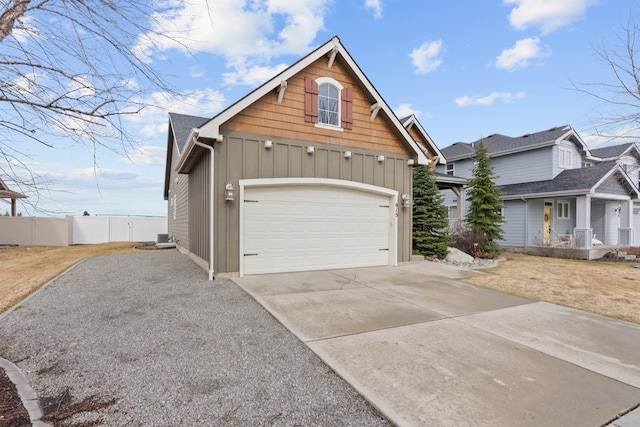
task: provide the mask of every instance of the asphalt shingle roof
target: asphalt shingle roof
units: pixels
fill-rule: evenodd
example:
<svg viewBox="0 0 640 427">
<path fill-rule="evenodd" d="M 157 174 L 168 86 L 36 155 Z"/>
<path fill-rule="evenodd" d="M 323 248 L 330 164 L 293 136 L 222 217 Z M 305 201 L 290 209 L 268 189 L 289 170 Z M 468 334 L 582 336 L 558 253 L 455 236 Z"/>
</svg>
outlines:
<svg viewBox="0 0 640 427">
<path fill-rule="evenodd" d="M 493 134 L 470 143 L 459 142 L 452 145 L 441 150 L 442 154 L 449 160 L 457 160 L 474 157 L 476 149 L 482 141 L 491 155 L 496 155 L 517 149 L 521 149 L 538 145 L 547 142 L 551 142 L 556 140 L 571 130 L 571 126 L 565 125 L 534 133 L 524 135 L 517 137 L 512 137 L 500 134 Z"/>
<path fill-rule="evenodd" d="M 560 192 L 565 191 L 588 191 L 593 187 L 616 165 L 616 161 L 607 161 L 588 168 L 568 169 L 563 171 L 551 180 L 539 181 L 505 185 L 501 187 L 505 196 L 511 196 Z"/>
<path fill-rule="evenodd" d="M 630 148 L 635 143 L 627 143 L 625 144 L 620 144 L 601 148 L 591 149 L 590 152 L 593 157 L 597 157 L 602 159 L 613 158 L 617 158 Z"/>
<path fill-rule="evenodd" d="M 186 144 L 187 140 L 192 129 L 199 127 L 209 120 L 210 118 L 189 115 L 174 113 L 169 113 L 169 116 L 173 131 L 175 140 L 179 148 L 179 152 L 182 153 L 183 149 Z"/>
</svg>

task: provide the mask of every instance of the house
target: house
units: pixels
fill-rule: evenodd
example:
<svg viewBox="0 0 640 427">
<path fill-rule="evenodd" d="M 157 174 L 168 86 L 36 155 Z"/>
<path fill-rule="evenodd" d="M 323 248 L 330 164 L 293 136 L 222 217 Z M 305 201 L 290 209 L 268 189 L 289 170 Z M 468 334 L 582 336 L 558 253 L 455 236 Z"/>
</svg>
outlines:
<svg viewBox="0 0 640 427">
<path fill-rule="evenodd" d="M 177 247 L 213 276 L 224 276 L 383 265 L 391 265 L 410 260 L 412 224 L 411 218 L 412 166 L 429 164 L 440 154 L 430 140 L 416 142 L 410 132 L 396 116 L 338 39 L 336 36 L 212 118 L 170 113 L 169 122 L 164 197 L 168 202 L 168 231 Z"/>
<path fill-rule="evenodd" d="M 640 215 L 638 166 L 640 162 L 640 152 L 636 144 L 632 143 L 597 149 L 589 149 L 576 132 L 569 126 L 562 126 L 517 137 L 495 134 L 470 143 L 459 142 L 441 150 L 448 163 L 438 166 L 438 172 L 469 179 L 472 175 L 475 153 L 481 141 L 488 148 L 497 183 L 503 191 L 504 213 L 504 240 L 501 245 L 514 248 L 548 245 L 568 245 L 577 248 L 591 250 L 594 243 L 602 242 L 606 245 L 630 245 L 640 243 Z M 460 200 L 453 194 L 444 192 L 445 203 L 454 208 L 460 206 Z"/>
</svg>

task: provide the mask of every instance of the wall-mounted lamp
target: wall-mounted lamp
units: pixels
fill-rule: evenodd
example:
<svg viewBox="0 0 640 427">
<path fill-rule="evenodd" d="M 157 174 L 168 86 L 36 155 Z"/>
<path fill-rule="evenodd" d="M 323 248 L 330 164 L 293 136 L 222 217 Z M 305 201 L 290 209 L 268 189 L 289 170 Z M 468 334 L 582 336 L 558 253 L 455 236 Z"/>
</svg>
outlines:
<svg viewBox="0 0 640 427">
<path fill-rule="evenodd" d="M 230 182 L 228 181 L 225 185 L 225 191 L 224 193 L 226 202 L 227 201 L 234 201 L 235 199 L 235 190 L 234 185 Z"/>
<path fill-rule="evenodd" d="M 264 140 L 264 145 L 265 149 L 271 149 L 273 144 L 274 143 L 270 140 L 266 140 L 265 142 Z"/>
<path fill-rule="evenodd" d="M 408 159 L 407 161 L 407 165 L 409 166 L 413 166 L 414 164 L 414 160 L 412 159 Z"/>
<path fill-rule="evenodd" d="M 379 162 L 383 162 L 385 158 L 383 155 L 379 155 L 377 158 L 378 163 Z"/>
<path fill-rule="evenodd" d="M 344 156 L 344 157 L 348 159 L 349 158 L 351 158 L 352 153 L 350 152 L 352 151 L 345 151 Z"/>
<path fill-rule="evenodd" d="M 401 199 L 402 197 L 402 206 L 406 208 L 411 206 L 411 200 L 408 194 L 402 194 Z"/>
<path fill-rule="evenodd" d="M 315 148 L 312 146 L 308 146 L 307 149 L 307 154 L 313 154 L 315 152 Z"/>
</svg>

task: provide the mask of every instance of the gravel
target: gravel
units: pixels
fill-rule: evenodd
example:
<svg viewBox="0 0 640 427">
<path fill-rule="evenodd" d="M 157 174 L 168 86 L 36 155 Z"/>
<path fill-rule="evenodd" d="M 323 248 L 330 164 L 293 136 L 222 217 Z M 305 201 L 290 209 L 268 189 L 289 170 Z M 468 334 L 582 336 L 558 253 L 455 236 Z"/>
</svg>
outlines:
<svg viewBox="0 0 640 427">
<path fill-rule="evenodd" d="M 91 258 L 78 265 L 0 320 L 0 356 L 12 361 L 21 368 L 41 398 L 53 398 L 67 393 L 75 403 L 94 395 L 104 401 L 115 399 L 116 404 L 77 415 L 70 421 L 80 423 L 102 418 L 101 425 L 142 425 L 165 426 L 187 425 L 272 426 L 387 426 L 392 425 L 255 301 L 230 280 L 208 281 L 205 273 L 178 251 L 147 251 L 139 254 Z"/>
</svg>

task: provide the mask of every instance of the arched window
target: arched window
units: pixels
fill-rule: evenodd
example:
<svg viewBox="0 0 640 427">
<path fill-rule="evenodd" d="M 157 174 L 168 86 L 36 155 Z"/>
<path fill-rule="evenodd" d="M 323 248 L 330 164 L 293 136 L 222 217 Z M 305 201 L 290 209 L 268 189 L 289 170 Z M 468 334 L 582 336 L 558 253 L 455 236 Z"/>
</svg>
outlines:
<svg viewBox="0 0 640 427">
<path fill-rule="evenodd" d="M 318 123 L 334 126 L 340 126 L 340 92 L 337 87 L 330 83 L 321 83 L 318 88 Z"/>
<path fill-rule="evenodd" d="M 322 77 L 315 79 L 309 77 L 305 77 L 305 121 L 314 123 L 319 127 L 324 127 L 337 130 L 352 129 L 353 119 L 352 107 L 353 99 L 353 92 L 351 87 L 343 87 L 339 82 L 332 78 L 326 77 Z"/>
</svg>

